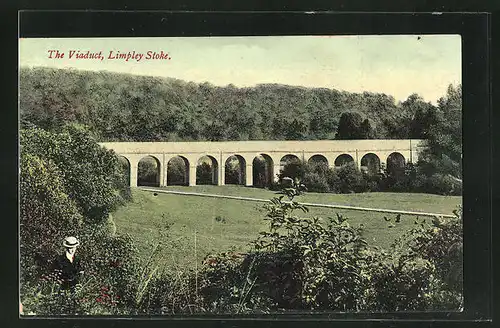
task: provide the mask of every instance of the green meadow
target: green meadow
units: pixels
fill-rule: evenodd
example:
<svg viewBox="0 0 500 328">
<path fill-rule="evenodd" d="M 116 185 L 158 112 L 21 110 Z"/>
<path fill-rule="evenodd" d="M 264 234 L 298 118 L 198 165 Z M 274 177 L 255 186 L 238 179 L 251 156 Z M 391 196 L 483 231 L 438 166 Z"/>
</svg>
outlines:
<svg viewBox="0 0 500 328">
<path fill-rule="evenodd" d="M 200 264 L 206 255 L 230 250 L 245 251 L 249 249 L 251 243 L 266 226 L 264 203 L 260 202 L 173 194 L 156 193 L 136 188 L 132 190 L 133 200 L 112 214 L 118 234 L 129 234 L 135 241 L 142 257 L 148 258 L 157 244 L 162 242 L 155 259 L 162 266 L 169 269 L 178 270 L 193 268 Z M 461 204 L 462 197 L 409 193 L 372 193 L 350 194 L 309 193 L 295 198 L 297 202 L 345 205 L 400 210 L 449 214 Z M 309 213 L 297 212 L 296 215 L 304 217 L 331 217 L 338 213 L 348 218 L 350 224 L 356 226 L 363 225 L 363 234 L 369 245 L 387 248 L 399 236 L 413 226 L 416 215 L 403 215 L 400 222 L 391 227 L 384 217 L 395 219 L 395 215 L 362 211 L 309 207 Z M 163 190 L 179 191 L 267 199 L 276 196 L 275 192 L 256 188 L 228 185 L 226 186 L 205 186 L 187 187 L 175 186 L 158 189 Z"/>
</svg>

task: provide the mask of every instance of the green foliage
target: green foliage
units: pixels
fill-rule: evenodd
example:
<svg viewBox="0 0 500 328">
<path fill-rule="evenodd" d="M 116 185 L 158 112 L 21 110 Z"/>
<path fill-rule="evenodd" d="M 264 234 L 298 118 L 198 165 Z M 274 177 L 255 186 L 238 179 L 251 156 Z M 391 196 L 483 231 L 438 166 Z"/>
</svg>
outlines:
<svg viewBox="0 0 500 328">
<path fill-rule="evenodd" d="M 232 156 L 226 160 L 225 167 L 225 184 L 238 184 L 242 185 L 245 184 L 245 170 L 244 165 L 245 162 L 243 158 L 236 156 Z"/>
<path fill-rule="evenodd" d="M 138 168 L 138 185 L 155 186 L 159 186 L 159 172 L 158 165 L 155 158 L 150 157 L 142 159 L 139 163 Z"/>
<path fill-rule="evenodd" d="M 428 128 L 427 137 L 427 146 L 419 157 L 418 170 L 422 188 L 433 189 L 440 193 L 449 194 L 461 194 L 462 162 L 462 89 L 461 85 L 454 87 L 450 85 L 445 96 L 438 101 L 438 107 L 434 115 L 432 125 Z"/>
<path fill-rule="evenodd" d="M 301 194 L 304 187 L 296 180 L 289 188 L 285 188 L 282 192 L 286 197 L 282 196 L 272 199 L 271 204 L 266 207 L 268 211 L 269 230 L 261 233 L 255 244 L 259 281 L 266 295 L 272 298 L 278 308 L 349 310 L 357 310 L 363 306 L 357 302 L 367 285 L 363 253 L 366 243 L 360 236 L 360 229 L 351 227 L 341 215 L 326 222 L 319 218 L 303 218 L 293 214 L 297 210 L 308 212 L 307 208 L 294 201 L 295 197 Z"/>
<path fill-rule="evenodd" d="M 320 218 L 305 218 L 294 214 L 296 210 L 307 213 L 308 209 L 293 199 L 302 194 L 305 187 L 296 179 L 280 192 L 281 196 L 273 198 L 270 204 L 266 205 L 269 228 L 262 232 L 254 244 L 254 250 L 246 254 L 231 252 L 206 257 L 202 271 L 196 276 L 202 289 L 196 289 L 197 297 L 196 308 L 200 311 L 208 311 L 212 313 L 267 313 L 278 310 L 382 311 L 395 311 L 456 310 L 462 307 L 461 273 L 462 253 L 462 229 L 461 214 L 457 214 L 457 219 L 445 222 L 437 217 L 430 225 L 417 218 L 415 227 L 396 241 L 389 251 L 370 248 L 362 237 L 362 228 L 352 227 L 344 216 L 338 215 L 325 221 Z M 400 222 L 400 217 L 396 217 L 395 223 Z"/>
<path fill-rule="evenodd" d="M 367 119 L 363 119 L 359 113 L 355 112 L 344 112 L 340 117 L 339 124 L 337 130 L 336 139 L 370 139 L 374 137 L 374 133 L 370 121 Z"/>
<path fill-rule="evenodd" d="M 128 290 L 133 284 L 134 270 L 130 266 L 136 253 L 130 239 L 113 235 L 111 219 L 108 214 L 123 201 L 124 176 L 117 158 L 115 154 L 100 147 L 86 130 L 78 126 L 66 126 L 59 132 L 49 132 L 36 128 L 23 129 L 20 136 L 21 142 L 20 207 L 21 298 L 26 308 L 31 312 L 44 315 L 82 313 L 117 314 L 119 304 L 123 308 L 128 301 Z M 61 289 L 60 283 L 52 273 L 51 262 L 63 251 L 62 240 L 69 235 L 76 236 L 81 242 L 77 255 L 81 257 L 85 272 L 81 279 L 81 284 L 74 293 L 67 293 Z M 106 288 L 106 293 L 100 288 Z"/>
<path fill-rule="evenodd" d="M 315 163 L 291 162 L 284 166 L 279 175 L 280 180 L 286 177 L 294 179 L 300 179 L 307 186 L 309 191 L 316 192 L 350 193 L 370 191 L 377 191 L 379 181 L 370 176 L 364 175 L 356 168 L 354 163 L 348 163 L 338 168 L 330 168 L 324 163 Z"/>
<path fill-rule="evenodd" d="M 75 202 L 67 195 L 62 176 L 60 170 L 50 161 L 46 161 L 33 154 L 21 152 L 20 164 L 21 168 L 20 177 L 20 259 L 21 281 L 22 285 L 40 277 L 50 266 L 53 257 L 61 248 L 62 240 L 69 235 L 76 235 L 81 228 L 83 219 Z"/>
<path fill-rule="evenodd" d="M 67 125 L 58 133 L 52 133 L 36 128 L 21 130 L 20 138 L 21 152 L 39 157 L 44 160 L 53 162 L 61 172 L 65 189 L 69 197 L 74 200 L 85 219 L 98 222 L 104 220 L 110 212 L 123 202 L 123 193 L 126 189 L 125 185 L 126 177 L 114 153 L 105 149 L 97 144 L 90 134 L 85 128 L 75 125 Z"/>
<path fill-rule="evenodd" d="M 416 244 L 413 248 L 413 251 L 421 255 L 423 258 L 433 262 L 436 267 L 436 272 L 446 289 L 454 293 L 459 297 L 463 290 L 463 228 L 462 211 L 461 208 L 455 212 L 456 219 L 452 219 L 444 220 L 439 217 L 434 218 L 432 228 L 427 230 L 419 236 Z M 447 259 L 443 262 L 441 259 Z"/>
<path fill-rule="evenodd" d="M 359 122 L 363 138 L 375 137 L 380 138 L 400 137 L 393 130 L 403 131 L 403 113 L 391 96 L 366 92 L 361 94 L 342 92 L 333 89 L 296 87 L 276 84 L 264 84 L 246 88 L 237 88 L 233 86 L 217 87 L 208 83 L 197 84 L 174 79 L 127 75 L 107 72 L 92 72 L 43 68 L 23 68 L 20 72 L 20 102 L 21 120 L 49 130 L 57 129 L 72 121 L 86 125 L 96 134 L 99 141 L 119 141 L 268 140 L 290 140 L 333 139 L 343 113 L 354 111 L 362 114 L 365 118 Z"/>
<path fill-rule="evenodd" d="M 415 227 L 399 238 L 391 247 L 388 264 L 375 273 L 377 283 L 376 288 L 380 290 L 379 299 L 389 301 L 384 304 L 380 301 L 377 302 L 380 310 L 404 309 L 419 310 L 457 310 L 463 308 L 463 225 L 461 208 L 455 212 L 456 217 L 451 219 L 436 217 L 431 220 L 415 218 Z"/>
<path fill-rule="evenodd" d="M 85 270 L 74 292 L 67 291 L 60 288 L 60 282 L 47 270 L 38 279 L 22 284 L 21 293 L 21 298 L 24 306 L 29 312 L 33 312 L 37 315 L 65 315 L 69 314 L 92 315 L 117 315 L 130 314 L 131 309 L 135 307 L 134 296 L 138 285 L 137 274 L 137 252 L 134 248 L 130 239 L 126 237 L 116 236 L 110 236 L 108 231 L 98 226 L 91 225 L 80 229 L 78 235 L 82 243 L 76 254 L 81 257 Z"/>
<path fill-rule="evenodd" d="M 360 172 L 352 161 L 339 167 L 334 168 L 330 168 L 323 163 L 314 163 L 292 162 L 286 164 L 279 174 L 280 182 L 285 176 L 293 179 L 299 178 L 308 186 L 308 190 L 313 192 L 352 193 L 385 191 L 394 192 L 417 192 L 447 195 L 462 195 L 462 184 L 460 180 L 448 174 L 435 173 L 429 163 L 421 161 L 416 165 L 412 163 L 407 163 L 403 166 L 390 169 L 383 168 L 381 173 L 375 174 L 371 174 L 367 172 Z"/>
<path fill-rule="evenodd" d="M 188 183 L 186 176 L 189 170 L 189 169 L 184 162 L 181 157 L 177 157 L 170 160 L 167 166 L 167 183 L 169 186 L 174 185 L 187 185 Z"/>
<path fill-rule="evenodd" d="M 329 183 L 333 182 L 333 177 L 335 174 L 334 170 L 331 170 L 326 163 L 322 162 L 316 163 L 309 163 L 304 166 L 304 174 L 302 180 L 304 184 L 308 186 L 308 190 L 315 192 L 329 192 L 333 187 Z"/>
<path fill-rule="evenodd" d="M 214 184 L 213 179 L 213 169 L 211 165 L 205 162 L 203 162 L 197 166 L 196 175 L 196 184 L 200 185 L 205 184 Z"/>
<path fill-rule="evenodd" d="M 409 137 L 415 139 L 427 139 L 429 131 L 436 120 L 437 109 L 431 104 L 424 102 L 420 96 L 416 94 L 412 94 L 402 103 L 402 107 L 407 114 L 412 120 L 408 120 L 409 132 Z"/>
<path fill-rule="evenodd" d="M 293 179 L 303 179 L 305 174 L 305 168 L 307 164 L 301 161 L 288 161 L 284 166 L 282 170 L 281 169 L 278 175 L 279 181 L 286 177 Z"/>
<path fill-rule="evenodd" d="M 361 192 L 366 191 L 366 185 L 362 175 L 356 167 L 354 163 L 349 163 L 342 166 L 334 171 L 335 174 L 331 177 L 332 185 L 332 190 L 338 193 L 346 193 Z"/>
<path fill-rule="evenodd" d="M 253 176 L 253 186 L 262 188 L 267 187 L 269 187 L 271 183 L 271 179 L 267 180 L 265 175 L 266 165 L 266 161 L 257 157 L 253 160 L 252 170 Z"/>
</svg>

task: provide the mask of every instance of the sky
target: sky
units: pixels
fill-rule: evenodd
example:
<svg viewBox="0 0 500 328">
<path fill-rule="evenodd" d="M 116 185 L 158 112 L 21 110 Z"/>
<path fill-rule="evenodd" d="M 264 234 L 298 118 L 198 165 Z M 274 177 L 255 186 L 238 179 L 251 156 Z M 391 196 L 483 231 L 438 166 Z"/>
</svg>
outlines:
<svg viewBox="0 0 500 328">
<path fill-rule="evenodd" d="M 238 87 L 252 86 L 264 83 L 273 83 L 334 89 L 352 92 L 379 92 L 394 96 L 397 101 L 404 101 L 411 93 L 417 93 L 427 101 L 434 103 L 445 94 L 448 84 L 461 84 L 461 39 L 459 35 L 374 35 L 370 36 L 281 36 L 237 37 L 179 37 L 157 38 L 43 38 L 19 39 L 20 67 L 34 67 L 38 66 L 98 71 L 102 70 L 140 75 L 171 77 L 194 82 L 207 82 L 221 86 L 232 84 Z M 75 55 L 69 58 L 70 51 L 84 53 L 102 53 L 97 59 L 77 59 Z M 114 58 L 118 53 L 125 54 L 134 52 L 144 57 L 129 60 Z M 147 59 L 147 51 L 168 54 L 167 59 Z M 55 58 L 55 52 L 50 56 L 49 50 L 56 50 L 64 54 L 64 58 Z"/>
</svg>

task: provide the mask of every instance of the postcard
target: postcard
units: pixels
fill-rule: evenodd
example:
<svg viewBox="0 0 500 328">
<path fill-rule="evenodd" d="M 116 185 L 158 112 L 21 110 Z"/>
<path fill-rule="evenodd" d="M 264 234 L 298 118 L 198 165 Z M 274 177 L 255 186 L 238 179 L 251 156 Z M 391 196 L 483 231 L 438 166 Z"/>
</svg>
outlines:
<svg viewBox="0 0 500 328">
<path fill-rule="evenodd" d="M 463 311 L 462 138 L 462 62 L 461 36 L 452 34 L 405 35 L 312 35 L 260 36 L 21 38 L 19 44 L 20 224 L 20 315 L 26 317 L 159 315 L 163 316 L 440 311 Z"/>
</svg>

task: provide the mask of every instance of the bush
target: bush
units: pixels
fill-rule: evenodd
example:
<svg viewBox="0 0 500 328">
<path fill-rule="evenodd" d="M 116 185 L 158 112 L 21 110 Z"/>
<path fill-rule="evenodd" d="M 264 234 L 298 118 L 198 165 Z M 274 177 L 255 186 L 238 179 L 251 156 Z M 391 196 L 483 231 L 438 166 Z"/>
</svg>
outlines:
<svg viewBox="0 0 500 328">
<path fill-rule="evenodd" d="M 445 195 L 462 195 L 462 183 L 458 180 L 450 175 L 445 175 L 438 173 L 429 173 L 429 165 L 421 161 L 416 165 L 409 163 L 406 164 L 404 170 L 400 169 L 389 175 L 387 173 L 371 174 L 364 172 L 360 172 L 356 167 L 354 163 L 348 163 L 338 168 L 333 169 L 322 163 L 313 163 L 293 162 L 285 165 L 280 172 L 279 177 L 280 182 L 285 176 L 293 179 L 297 178 L 307 185 L 309 191 L 314 192 L 352 193 L 385 191 L 392 192 L 420 192 Z M 280 183 L 270 187 L 271 190 L 280 190 Z"/>
<path fill-rule="evenodd" d="M 368 186 L 362 174 L 356 167 L 354 163 L 348 163 L 335 170 L 329 182 L 331 190 L 337 193 L 348 193 L 363 192 L 368 190 Z"/>
<path fill-rule="evenodd" d="M 416 180 L 415 185 L 415 189 L 420 192 L 424 192 L 429 193 L 445 195 L 462 195 L 462 183 L 458 181 L 451 176 L 438 173 L 435 173 L 429 176 L 422 174 L 418 174 Z"/>
<path fill-rule="evenodd" d="M 460 219 L 443 222 L 437 219 L 430 224 L 417 219 L 415 227 L 396 241 L 389 251 L 370 248 L 362 237 L 362 229 L 350 226 L 347 219 L 339 215 L 325 221 L 320 218 L 304 218 L 293 214 L 297 210 L 307 213 L 307 208 L 295 202 L 294 198 L 302 193 L 303 186 L 296 181 L 266 206 L 269 229 L 260 233 L 260 237 L 255 241 L 253 250 L 245 254 L 231 252 L 207 257 L 198 278 L 200 282 L 197 305 L 199 310 L 217 313 L 267 313 L 280 310 L 380 311 L 447 310 L 458 310 L 462 304 L 461 281 L 461 231 L 462 227 Z"/>
<path fill-rule="evenodd" d="M 324 163 L 315 163 L 293 162 L 285 165 L 280 172 L 279 177 L 280 181 L 285 177 L 296 179 L 300 179 L 307 187 L 310 192 L 325 192 L 346 193 L 363 192 L 371 190 L 370 186 L 373 190 L 377 190 L 377 186 L 369 183 L 368 179 L 360 172 L 356 168 L 354 163 L 347 164 L 335 169 L 330 168 Z"/>
<path fill-rule="evenodd" d="M 157 164 L 155 159 L 151 158 L 147 158 L 140 161 L 138 168 L 138 185 L 153 186 L 159 186 L 159 174 Z"/>
<path fill-rule="evenodd" d="M 455 211 L 456 218 L 445 220 L 436 216 L 432 221 L 416 218 L 415 227 L 402 236 L 391 246 L 389 259 L 384 266 L 375 267 L 373 279 L 377 297 L 374 301 L 373 306 L 376 310 L 386 311 L 403 310 L 460 310 L 463 306 L 462 284 L 463 280 L 463 226 L 461 210 Z"/>
<path fill-rule="evenodd" d="M 456 293 L 462 293 L 463 275 L 463 230 L 462 209 L 455 211 L 456 218 L 445 220 L 439 217 L 434 218 L 429 228 L 418 235 L 417 241 L 413 247 L 413 251 L 419 254 L 425 259 L 431 261 L 436 267 L 436 273 L 447 289 Z"/>
<path fill-rule="evenodd" d="M 62 181 L 66 192 L 70 198 L 74 200 L 85 220 L 98 222 L 106 219 L 109 213 L 124 202 L 121 191 L 125 191 L 127 187 L 125 175 L 114 152 L 106 150 L 97 143 L 86 128 L 76 125 L 65 126 L 60 133 L 52 133 L 36 128 L 21 130 L 20 136 L 21 152 L 25 154 L 30 154 L 46 161 L 51 161 L 59 170 L 64 178 Z"/>
<path fill-rule="evenodd" d="M 304 177 L 307 164 L 303 162 L 290 161 L 284 165 L 283 169 L 281 169 L 279 174 L 278 175 L 279 181 L 286 177 L 293 179 L 299 179 L 303 180 Z"/>
<path fill-rule="evenodd" d="M 114 153 L 101 148 L 83 128 L 68 126 L 58 133 L 53 133 L 34 128 L 21 131 L 20 218 L 20 230 L 21 298 L 27 310 L 39 314 L 46 315 L 78 313 L 119 313 L 126 304 L 128 290 L 134 286 L 132 278 L 134 258 L 134 249 L 130 239 L 113 235 L 109 228 L 109 213 L 125 200 L 122 196 L 128 191 L 124 184 L 125 179 L 118 160 Z M 86 273 L 81 279 L 81 284 L 74 293 L 67 293 L 60 288 L 61 284 L 53 274 L 51 264 L 58 254 L 64 251 L 62 244 L 63 238 L 70 235 L 76 236 L 81 242 L 78 253 L 82 260 Z"/>
<path fill-rule="evenodd" d="M 66 193 L 61 173 L 53 163 L 45 161 L 36 156 L 21 151 L 20 196 L 20 256 L 21 286 L 39 279 L 44 272 L 48 269 L 54 256 L 61 247 L 62 240 L 69 235 L 76 235 L 81 228 L 83 219 L 75 203 Z"/>
<path fill-rule="evenodd" d="M 330 178 L 333 174 L 333 170 L 330 169 L 326 163 L 319 162 L 321 163 L 309 163 L 304 165 L 304 175 L 302 179 L 303 183 L 307 186 L 308 190 L 314 192 L 330 192 L 330 187 L 328 183 Z"/>
<path fill-rule="evenodd" d="M 177 157 L 172 159 L 168 162 L 167 175 L 167 185 L 187 185 L 188 183 L 185 178 L 186 177 L 186 173 L 189 169 L 181 158 Z"/>
<path fill-rule="evenodd" d="M 197 166 L 196 177 L 196 184 L 204 185 L 209 184 L 213 184 L 212 175 L 212 166 L 207 163 L 203 163 Z"/>
</svg>

